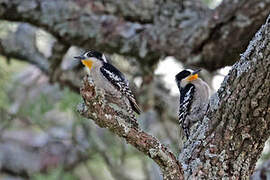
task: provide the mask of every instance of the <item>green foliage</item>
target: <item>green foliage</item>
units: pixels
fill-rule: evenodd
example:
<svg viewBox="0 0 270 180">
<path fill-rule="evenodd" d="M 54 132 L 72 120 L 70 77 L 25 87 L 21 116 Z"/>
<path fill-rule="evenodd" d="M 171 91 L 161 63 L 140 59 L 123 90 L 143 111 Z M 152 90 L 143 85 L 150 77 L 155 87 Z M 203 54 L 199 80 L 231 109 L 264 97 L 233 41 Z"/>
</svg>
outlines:
<svg viewBox="0 0 270 180">
<path fill-rule="evenodd" d="M 214 1 L 212 0 L 203 0 L 204 3 L 208 5 L 212 3 Z"/>
<path fill-rule="evenodd" d="M 104 179 L 109 180 L 113 179 L 110 174 L 111 173 L 108 173 L 107 165 L 105 164 L 103 159 L 101 158 L 100 154 L 95 154 L 97 155 L 93 155 L 90 161 L 87 162 L 87 165 L 89 169 L 91 169 L 90 175 L 91 173 L 96 176 L 100 179 Z"/>
<path fill-rule="evenodd" d="M 8 92 L 10 89 L 11 85 L 13 82 L 12 78 L 14 74 L 15 73 L 21 71 L 22 67 L 25 67 L 26 65 L 27 64 L 17 61 L 13 61 L 13 60 L 8 64 L 4 57 L 0 56 L 0 95 L 0 108 L 7 109 L 10 105 L 10 101 L 8 97 Z"/>
<path fill-rule="evenodd" d="M 10 103 L 6 93 L 7 91 L 7 87 L 6 89 L 8 82 L 7 84 L 8 80 L 7 80 L 9 77 L 4 71 L 1 67 L 0 69 L 0 76 L 3 78 L 0 78 L 0 85 L 1 89 L 0 94 L 0 107 L 3 108 L 7 108 L 9 104 Z"/>
<path fill-rule="evenodd" d="M 264 161 L 269 160 L 270 158 L 270 152 L 267 153 L 263 154 L 262 153 L 261 160 Z"/>
<path fill-rule="evenodd" d="M 58 179 L 65 180 L 78 180 L 79 178 L 68 172 L 62 170 L 64 169 L 61 168 L 55 168 L 57 169 L 53 169 L 48 172 L 49 173 L 43 174 L 39 174 L 41 173 L 34 174 L 31 178 L 31 179 L 36 180 L 60 180 Z"/>
<path fill-rule="evenodd" d="M 76 105 L 79 103 L 81 98 L 80 95 L 73 92 L 67 88 L 66 87 L 63 91 L 62 98 L 59 103 L 59 109 L 62 111 L 67 111 L 71 109 L 76 109 Z"/>
<path fill-rule="evenodd" d="M 52 100 L 48 97 L 48 95 L 42 93 L 36 98 L 32 99 L 20 109 L 19 114 L 20 114 L 27 117 L 31 117 L 31 120 L 35 123 L 41 126 L 42 126 L 46 125 L 42 121 L 44 114 L 53 109 L 54 107 Z"/>
<path fill-rule="evenodd" d="M 0 23 L 0 37 L 3 38 L 8 38 L 9 33 L 15 33 L 16 29 L 17 29 L 18 25 L 17 23 L 13 23 L 9 21 L 7 21 L 1 20 Z"/>
<path fill-rule="evenodd" d="M 202 0 L 203 2 L 204 3 L 210 8 L 212 9 L 218 6 L 222 0 Z"/>
</svg>

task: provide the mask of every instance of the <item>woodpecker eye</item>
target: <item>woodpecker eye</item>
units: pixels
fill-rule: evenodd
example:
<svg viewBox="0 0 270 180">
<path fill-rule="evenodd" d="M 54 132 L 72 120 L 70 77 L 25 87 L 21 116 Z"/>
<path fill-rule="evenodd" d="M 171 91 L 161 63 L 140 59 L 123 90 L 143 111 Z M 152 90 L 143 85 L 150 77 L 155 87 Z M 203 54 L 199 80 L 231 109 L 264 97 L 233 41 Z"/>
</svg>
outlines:
<svg viewBox="0 0 270 180">
<path fill-rule="evenodd" d="M 87 57 L 92 57 L 92 53 L 90 52 L 88 52 L 84 55 Z"/>
</svg>

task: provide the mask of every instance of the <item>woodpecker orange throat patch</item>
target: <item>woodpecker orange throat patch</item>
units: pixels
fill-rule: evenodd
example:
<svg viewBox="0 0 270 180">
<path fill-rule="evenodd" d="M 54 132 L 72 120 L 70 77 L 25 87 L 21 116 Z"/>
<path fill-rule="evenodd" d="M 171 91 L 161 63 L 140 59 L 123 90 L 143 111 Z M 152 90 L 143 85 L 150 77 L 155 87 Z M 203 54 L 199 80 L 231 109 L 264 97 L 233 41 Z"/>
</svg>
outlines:
<svg viewBox="0 0 270 180">
<path fill-rule="evenodd" d="M 188 81 L 192 81 L 197 79 L 198 78 L 198 74 L 194 74 L 196 75 L 192 75 L 187 78 Z"/>
<path fill-rule="evenodd" d="M 91 70 L 93 63 L 93 61 L 91 60 L 82 60 L 82 62 L 85 66 L 89 68 L 89 70 Z"/>
</svg>

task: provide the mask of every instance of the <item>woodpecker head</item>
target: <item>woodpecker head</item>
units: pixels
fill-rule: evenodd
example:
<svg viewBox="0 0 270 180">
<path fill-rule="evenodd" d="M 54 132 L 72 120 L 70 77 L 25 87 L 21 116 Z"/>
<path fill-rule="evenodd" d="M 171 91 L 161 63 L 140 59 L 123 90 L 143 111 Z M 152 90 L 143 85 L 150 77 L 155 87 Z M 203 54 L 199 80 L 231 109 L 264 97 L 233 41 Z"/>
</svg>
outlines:
<svg viewBox="0 0 270 180">
<path fill-rule="evenodd" d="M 104 54 L 101 53 L 93 50 L 89 50 L 91 51 L 88 51 L 79 56 L 75 56 L 74 58 L 81 61 L 85 66 L 89 68 L 90 71 L 93 66 L 97 63 L 107 62 L 107 60 Z"/>
<path fill-rule="evenodd" d="M 178 87 L 179 86 L 181 82 L 185 82 L 183 83 L 186 84 L 198 79 L 198 72 L 199 74 L 200 70 L 201 69 L 197 70 L 186 69 L 178 73 L 175 77 Z"/>
</svg>

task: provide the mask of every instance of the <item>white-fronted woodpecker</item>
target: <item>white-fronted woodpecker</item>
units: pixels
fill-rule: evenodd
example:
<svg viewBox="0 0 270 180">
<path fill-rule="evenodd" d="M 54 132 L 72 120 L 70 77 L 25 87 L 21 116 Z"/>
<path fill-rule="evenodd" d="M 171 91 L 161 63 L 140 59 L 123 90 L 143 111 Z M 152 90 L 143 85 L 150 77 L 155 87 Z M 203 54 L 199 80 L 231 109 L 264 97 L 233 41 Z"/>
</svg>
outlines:
<svg viewBox="0 0 270 180">
<path fill-rule="evenodd" d="M 209 100 L 210 89 L 206 82 L 199 78 L 198 74 L 200 70 L 196 70 L 186 69 L 177 74 L 175 77 L 176 82 L 180 92 L 180 99 L 179 112 L 178 116 L 180 125 L 182 128 L 186 137 L 189 138 L 190 132 L 192 125 L 201 120 L 204 116 L 206 112 L 208 106 Z"/>
<path fill-rule="evenodd" d="M 115 101 L 122 100 L 124 101 L 124 107 L 120 107 L 127 111 L 132 121 L 131 123 L 136 126 L 138 126 L 135 114 L 134 113 L 140 114 L 141 111 L 138 105 L 132 92 L 129 87 L 129 82 L 124 76 L 118 69 L 108 62 L 108 58 L 102 53 L 92 50 L 86 52 L 79 56 L 73 58 L 80 60 L 90 71 L 90 75 L 94 82 L 97 88 L 102 89 L 108 94 L 113 97 L 116 98 Z"/>
</svg>

